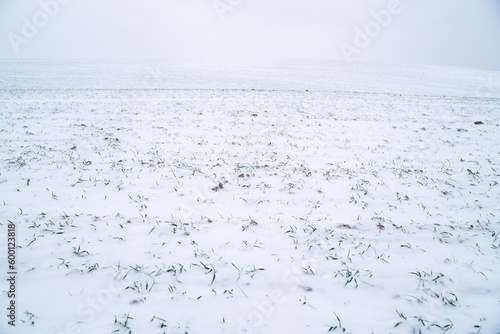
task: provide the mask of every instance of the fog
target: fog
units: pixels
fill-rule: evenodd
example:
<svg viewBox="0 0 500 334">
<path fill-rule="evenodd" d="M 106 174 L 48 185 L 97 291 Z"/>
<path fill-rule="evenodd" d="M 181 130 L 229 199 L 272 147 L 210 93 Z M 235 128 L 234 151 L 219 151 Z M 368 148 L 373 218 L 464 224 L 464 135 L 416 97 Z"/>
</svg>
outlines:
<svg viewBox="0 0 500 334">
<path fill-rule="evenodd" d="M 353 62 L 362 61 L 389 63 L 417 63 L 495 69 L 500 69 L 500 0 L 494 0 L 375 0 L 306 0 L 123 0 L 0 0 L 0 58 L 144 58 L 167 59 L 227 58 L 268 59 L 328 59 Z"/>
</svg>

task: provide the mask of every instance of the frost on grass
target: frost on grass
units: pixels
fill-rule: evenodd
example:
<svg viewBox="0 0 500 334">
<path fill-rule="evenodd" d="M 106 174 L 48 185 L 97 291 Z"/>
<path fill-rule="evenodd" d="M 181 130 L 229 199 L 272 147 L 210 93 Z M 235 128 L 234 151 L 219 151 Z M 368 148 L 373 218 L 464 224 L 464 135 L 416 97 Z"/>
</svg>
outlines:
<svg viewBox="0 0 500 334">
<path fill-rule="evenodd" d="M 20 328 L 39 333 L 63 333 L 75 328 L 83 333 L 348 333 L 471 332 L 492 333 L 500 330 L 499 191 L 500 166 L 497 99 L 335 92 L 273 90 L 6 90 L 0 91 L 0 169 L 1 217 L 18 222 Z"/>
</svg>

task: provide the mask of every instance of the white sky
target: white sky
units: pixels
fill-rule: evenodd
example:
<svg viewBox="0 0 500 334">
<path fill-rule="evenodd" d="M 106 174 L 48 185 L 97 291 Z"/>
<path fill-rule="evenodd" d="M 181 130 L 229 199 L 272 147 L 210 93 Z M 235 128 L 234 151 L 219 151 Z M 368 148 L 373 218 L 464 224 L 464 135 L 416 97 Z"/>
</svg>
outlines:
<svg viewBox="0 0 500 334">
<path fill-rule="evenodd" d="M 387 9 L 390 0 L 155 0 L 0 0 L 0 58 L 157 58 L 166 59 L 189 58 L 296 58 L 346 60 L 339 45 L 344 42 L 352 45 L 357 28 L 365 29 L 365 25 L 375 20 L 370 12 Z M 421 63 L 494 69 L 500 69 L 500 0 L 400 0 L 402 13 L 392 16 L 390 24 L 382 28 L 379 34 L 370 39 L 370 44 L 351 56 L 352 61 L 371 61 L 389 63 Z M 41 3 L 68 2 L 60 5 L 57 13 L 45 21 Z M 213 6 L 216 1 L 236 4 L 221 19 Z M 26 21 L 32 22 L 41 26 L 34 32 L 25 29 Z"/>
</svg>

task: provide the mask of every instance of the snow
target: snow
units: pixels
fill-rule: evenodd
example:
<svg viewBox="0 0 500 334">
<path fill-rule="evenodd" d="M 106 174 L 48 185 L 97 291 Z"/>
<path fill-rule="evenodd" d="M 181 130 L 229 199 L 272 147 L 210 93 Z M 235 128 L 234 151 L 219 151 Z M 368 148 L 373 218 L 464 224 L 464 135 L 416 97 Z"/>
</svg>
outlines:
<svg viewBox="0 0 500 334">
<path fill-rule="evenodd" d="M 0 333 L 273 333 L 427 333 L 500 333 L 500 206 L 499 175 L 500 161 L 499 72 L 426 66 L 379 65 L 308 62 L 213 63 L 120 61 L 4 61 L 0 62 L 0 221 L 2 232 L 0 239 L 5 245 L 8 220 L 17 223 L 18 319 L 15 330 L 6 322 L 4 299 Z M 6 295 L 7 283 L 2 279 L 2 293 Z M 0 261 L 6 264 L 5 246 Z"/>
</svg>

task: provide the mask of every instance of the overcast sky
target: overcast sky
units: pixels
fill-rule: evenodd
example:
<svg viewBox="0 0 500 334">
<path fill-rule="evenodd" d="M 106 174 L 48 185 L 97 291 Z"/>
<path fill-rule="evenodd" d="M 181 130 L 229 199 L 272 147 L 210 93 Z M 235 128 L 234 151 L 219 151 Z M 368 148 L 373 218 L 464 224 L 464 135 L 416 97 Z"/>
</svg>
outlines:
<svg viewBox="0 0 500 334">
<path fill-rule="evenodd" d="M 255 0 L 0 0 L 0 58 L 155 58 L 168 59 L 191 58 L 281 58 L 334 59 L 338 60 L 436 64 L 494 69 L 500 69 L 500 0 Z"/>
</svg>

